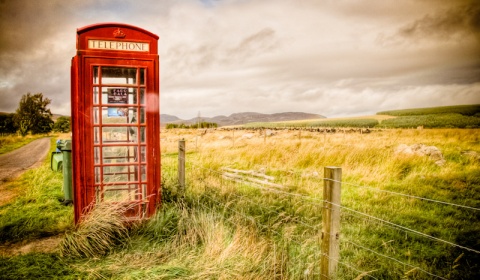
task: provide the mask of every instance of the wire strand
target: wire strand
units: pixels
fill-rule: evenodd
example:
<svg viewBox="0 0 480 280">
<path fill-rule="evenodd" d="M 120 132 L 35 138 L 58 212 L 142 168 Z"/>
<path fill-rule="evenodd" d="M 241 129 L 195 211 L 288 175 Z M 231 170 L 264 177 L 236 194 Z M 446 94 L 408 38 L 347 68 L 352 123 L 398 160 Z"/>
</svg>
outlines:
<svg viewBox="0 0 480 280">
<path fill-rule="evenodd" d="M 477 208 L 469 206 L 457 204 L 449 202 L 442 201 L 411 195 L 385 190 L 380 189 L 367 186 L 364 186 L 352 183 L 325 178 L 323 179 L 326 180 L 339 183 L 341 183 L 347 185 L 356 186 L 354 187 L 364 188 L 380 192 L 388 193 L 389 194 L 407 197 L 436 203 L 452 206 L 468 209 L 478 211 L 480 211 L 480 208 Z"/>
<path fill-rule="evenodd" d="M 266 190 L 277 193 L 287 195 L 298 197 L 314 201 L 320 202 L 324 202 L 325 201 L 314 197 L 311 197 L 304 195 L 293 193 L 291 193 L 271 188 L 262 186 L 261 189 L 257 184 L 253 184 L 245 179 L 241 178 L 242 182 L 261 190 Z M 205 168 L 201 166 L 195 164 L 191 164 L 194 166 L 200 169 L 206 170 L 221 176 L 223 175 L 223 173 L 213 169 Z M 235 182 L 237 181 L 232 181 Z"/>
<path fill-rule="evenodd" d="M 470 248 L 463 246 L 438 238 L 429 235 L 412 229 L 408 228 L 380 218 L 366 214 L 350 208 L 336 204 L 331 202 L 327 202 L 327 203 L 341 208 L 350 211 L 354 213 L 368 217 L 382 222 L 402 229 L 419 235 L 425 237 L 429 238 L 436 241 L 440 242 L 459 248 L 479 254 L 480 254 L 480 251 Z"/>
<path fill-rule="evenodd" d="M 346 242 L 363 249 L 375 254 L 384 258 L 386 258 L 399 263 L 408 267 L 416 269 L 425 273 L 431 276 L 433 276 L 442 279 L 448 279 L 441 276 L 436 275 L 425 270 L 420 268 L 401 261 L 397 259 L 375 251 L 371 249 L 356 243 L 349 240 L 344 240 L 344 242 Z"/>
</svg>

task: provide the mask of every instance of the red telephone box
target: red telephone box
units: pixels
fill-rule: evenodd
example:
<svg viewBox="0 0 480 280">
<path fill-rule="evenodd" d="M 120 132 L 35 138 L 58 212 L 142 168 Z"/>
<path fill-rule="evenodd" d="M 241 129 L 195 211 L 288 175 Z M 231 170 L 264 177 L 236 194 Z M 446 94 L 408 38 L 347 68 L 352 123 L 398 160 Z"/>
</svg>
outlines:
<svg viewBox="0 0 480 280">
<path fill-rule="evenodd" d="M 77 54 L 72 60 L 71 82 L 72 128 L 73 187 L 74 199 L 75 223 L 79 222 L 81 218 L 91 206 L 101 202 L 114 203 L 128 203 L 135 206 L 125 214 L 132 219 L 141 219 L 151 216 L 160 200 L 159 188 L 160 183 L 159 86 L 158 36 L 138 27 L 117 23 L 102 23 L 77 29 Z"/>
</svg>

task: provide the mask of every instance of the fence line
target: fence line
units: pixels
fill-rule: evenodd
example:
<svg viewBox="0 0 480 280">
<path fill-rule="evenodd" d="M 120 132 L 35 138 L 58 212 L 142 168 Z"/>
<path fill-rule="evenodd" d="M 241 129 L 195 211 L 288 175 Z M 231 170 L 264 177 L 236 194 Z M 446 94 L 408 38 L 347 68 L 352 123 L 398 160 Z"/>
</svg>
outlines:
<svg viewBox="0 0 480 280">
<path fill-rule="evenodd" d="M 282 236 L 282 234 L 268 226 L 258 222 L 255 218 L 251 216 L 247 216 L 246 214 L 241 212 L 234 209 L 231 204 L 228 205 L 224 205 L 226 206 L 224 207 L 229 209 L 246 220 L 250 221 L 250 222 L 256 226 L 266 229 L 266 230 L 275 234 L 278 236 Z M 288 243 L 293 243 L 300 247 L 303 247 L 302 244 L 293 239 L 288 239 Z M 212 197 L 209 197 L 219 205 L 222 205 L 221 201 L 218 200 Z M 314 259 L 318 259 L 316 252 L 315 254 L 314 252 L 313 257 Z M 354 270 L 356 271 L 363 272 L 356 269 Z M 203 209 L 208 210 L 208 207 Z M 319 274 L 322 275 L 320 270 Z M 242 196 L 240 197 L 244 197 L 246 196 Z M 320 251 L 320 255 L 321 257 L 321 253 Z"/>
<path fill-rule="evenodd" d="M 431 276 L 441 279 L 447 279 L 429 272 L 417 266 L 411 265 L 394 258 L 377 252 L 364 246 L 355 243 L 348 240 L 344 241 L 353 245 L 373 253 L 377 255 L 388 259 L 409 267 L 425 273 Z M 322 252 L 322 256 L 323 256 L 340 264 L 348 268 L 353 270 L 361 275 L 371 277 L 369 278 L 378 279 L 373 276 L 368 274 L 369 272 L 359 270 L 352 266 L 340 261 L 336 258 L 333 258 Z M 246 219 L 251 221 L 256 225 L 268 230 L 280 236 L 282 235 L 277 231 L 267 226 L 262 224 L 258 224 L 255 218 L 246 216 L 245 214 L 230 208 L 234 212 Z M 308 197 L 291 193 L 286 192 L 275 189 L 266 189 L 276 193 L 286 195 L 291 195 L 303 198 L 308 198 Z M 220 176 L 222 173 L 212 169 L 206 168 L 193 164 L 191 165 L 204 170 L 210 171 Z M 402 227 L 393 223 L 365 214 L 366 216 L 375 218 L 378 220 L 387 222 L 395 227 L 393 228 L 398 228 L 402 229 Z M 315 227 L 306 224 L 300 220 L 296 220 L 301 224 L 311 229 L 315 230 Z M 236 195 L 237 199 L 239 197 L 248 201 L 253 202 L 252 200 L 245 196 L 241 195 Z M 329 204 L 336 205 L 336 204 L 323 200 L 318 202 L 325 202 Z M 301 244 L 293 240 L 289 240 L 291 241 L 301 247 Z M 335 238 L 338 237 L 334 234 L 328 234 L 332 237 Z M 251 184 L 253 187 L 258 188 L 257 184 Z M 316 204 L 322 208 L 326 208 L 320 204 Z M 274 210 L 269 210 L 270 213 L 277 212 Z M 329 278 L 326 274 L 320 274 L 323 276 Z M 347 208 L 342 206 L 341 206 L 337 204 L 341 208 Z M 252 182 L 246 181 L 244 183 L 250 183 Z M 216 200 L 215 201 L 220 204 L 220 201 Z M 261 188 L 262 191 L 265 188 Z"/>
<path fill-rule="evenodd" d="M 406 231 L 414 233 L 430 239 L 450 245 L 454 247 L 460 248 L 466 250 L 476 253 L 480 254 L 480 251 L 470 248 L 456 244 L 452 242 L 437 238 L 421 232 L 402 226 L 386 220 L 367 214 L 350 208 L 333 203 L 329 202 L 326 202 L 330 204 L 355 213 L 361 215 L 377 220 L 395 227 L 397 227 Z"/>
<path fill-rule="evenodd" d="M 388 221 L 353 209 L 323 200 L 318 200 L 314 198 L 302 195 L 291 193 L 286 192 L 275 189 L 267 188 L 265 187 L 261 190 L 269 190 L 269 191 L 283 194 L 288 195 L 300 197 L 311 200 L 316 200 L 319 202 L 326 202 L 332 205 L 337 206 L 352 212 L 387 224 L 394 227 L 405 231 L 414 233 L 433 240 L 441 242 L 459 248 L 463 249 L 480 254 L 480 251 L 470 248 L 466 247 L 438 238 L 429 235 L 406 227 Z M 386 192 L 396 194 L 404 196 L 426 200 L 433 202 L 437 202 L 450 205 L 457 206 L 456 204 L 452 204 L 440 201 L 432 200 L 419 197 L 396 193 L 388 191 L 383 191 Z M 222 174 L 223 173 L 214 170 L 205 168 L 198 166 L 198 167 L 208 171 L 211 171 L 218 174 Z M 334 180 L 327 178 L 322 179 L 330 181 L 338 182 L 342 184 L 346 182 Z M 244 183 L 252 183 L 245 180 Z M 465 206 L 466 209 L 471 207 Z M 472 208 L 476 210 L 480 210 L 480 209 Z M 255 187 L 257 185 L 251 184 Z M 457 205 L 461 207 L 463 205 Z M 365 188 L 370 188 L 369 186 Z"/>
<path fill-rule="evenodd" d="M 342 182 L 340 183 L 353 186 L 363 188 L 369 189 L 377 191 L 406 197 L 411 198 L 437 203 L 463 208 L 469 209 L 472 210 L 480 211 L 480 208 L 478 208 L 447 202 L 432 199 L 416 196 L 401 193 L 385 190 L 380 189 L 367 186 L 364 186 L 347 182 Z M 325 178 L 325 180 L 334 181 L 336 181 L 328 178 Z"/>
<path fill-rule="evenodd" d="M 255 187 L 261 190 L 266 190 L 277 193 L 282 194 L 303 198 L 307 200 L 311 200 L 319 202 L 319 203 L 324 202 L 324 200 L 317 198 L 309 196 L 293 193 L 283 191 L 276 189 L 266 187 L 262 186 L 260 188 L 259 184 L 252 183 L 251 181 L 246 180 L 242 180 L 242 182 L 254 187 Z M 221 172 L 208 168 L 202 167 L 202 166 L 191 163 L 190 162 L 191 165 L 196 167 L 197 168 L 202 169 L 206 171 L 210 171 L 210 172 L 221 176 L 224 174 Z M 323 179 L 325 178 L 320 178 Z"/>
<path fill-rule="evenodd" d="M 240 181 L 232 181 L 235 183 L 244 183 L 261 190 L 288 196 L 298 197 L 307 200 L 311 200 L 332 205 L 340 209 L 344 209 L 354 214 L 380 222 L 393 228 L 407 232 L 413 233 L 426 238 L 455 247 L 475 253 L 480 254 L 480 251 L 438 238 L 380 218 L 349 208 L 342 205 L 321 199 L 314 198 L 310 196 L 292 193 L 259 185 L 247 180 L 243 179 Z M 478 211 L 480 211 L 480 209 L 473 207 L 447 202 L 416 196 L 364 186 L 359 185 L 329 178 L 319 178 L 324 180 L 373 190 L 390 194 L 400 196 L 457 207 Z M 349 240 L 344 241 L 364 250 L 372 253 L 376 255 L 409 267 L 413 270 L 417 270 L 436 278 L 443 279 L 448 279 L 441 276 L 436 275 L 421 268 L 404 262 L 400 260 L 378 252 L 362 245 L 356 243 Z M 281 234 L 268 226 L 258 223 L 254 217 L 247 217 L 247 215 L 231 208 L 229 204 L 225 206 L 245 219 L 251 221 L 256 225 L 266 229 L 280 236 Z M 368 274 L 374 271 L 367 272 L 359 270 L 354 267 L 344 263 L 328 255 L 321 251 L 322 256 L 339 263 L 361 274 L 362 277 L 366 276 L 376 279 L 378 279 Z M 224 173 L 189 162 L 191 166 L 220 176 L 224 179 Z M 315 226 L 311 226 L 300 220 L 294 221 L 315 231 Z M 244 196 L 240 195 L 236 195 L 237 198 L 243 198 L 251 202 L 254 201 Z M 321 206 L 313 202 L 312 204 L 335 211 L 332 207 Z M 277 212 L 276 210 L 267 208 L 270 213 Z M 301 244 L 294 240 L 290 241 L 302 247 Z M 329 276 L 322 273 L 322 268 L 320 274 L 328 278 Z M 183 160 L 186 162 L 184 153 Z M 218 203 L 221 201 L 214 200 Z"/>
<path fill-rule="evenodd" d="M 225 205 L 225 207 L 229 209 L 245 219 L 260 227 L 265 229 L 268 231 L 272 232 L 278 236 L 282 236 L 282 234 L 274 229 L 266 225 L 257 222 L 255 218 L 251 216 L 247 216 L 246 214 L 241 212 L 234 209 L 231 204 Z M 325 254 L 321 250 L 320 255 L 325 257 L 342 265 L 360 274 L 360 275 L 367 276 L 374 279 L 379 279 L 367 273 L 370 272 L 363 271 L 337 259 L 338 258 L 333 258 Z M 313 230 L 317 230 L 316 228 L 310 225 L 306 224 L 300 220 L 295 221 Z M 288 241 L 293 243 L 302 248 L 302 244 L 298 242 L 293 239 L 289 239 Z M 236 195 L 237 198 L 241 198 L 253 202 L 252 200 L 245 196 L 241 195 Z M 223 203 L 220 201 L 212 197 L 209 197 L 213 200 L 219 205 Z M 330 279 L 329 276 L 320 272 L 320 275 Z M 277 192 L 281 194 L 291 195 L 291 193 L 281 192 Z M 276 212 L 275 210 L 272 210 L 271 213 Z M 323 208 L 320 204 L 317 205 Z M 337 235 L 330 235 L 334 237 Z M 214 173 L 219 173 L 218 171 Z M 215 170 L 210 169 L 211 171 Z M 276 191 L 275 189 L 272 190 Z M 420 268 L 417 269 L 421 270 Z"/>
<path fill-rule="evenodd" d="M 347 185 L 355 186 L 356 187 L 363 188 L 386 193 L 394 195 L 403 196 L 409 198 L 417 199 L 437 203 L 452 206 L 473 210 L 480 211 L 480 208 L 476 208 L 474 207 L 447 202 L 428 198 L 405 194 L 376 188 L 352 183 L 348 182 L 335 180 L 328 178 L 314 178 L 320 180 L 324 180 L 341 183 Z M 218 175 L 223 175 L 223 173 L 219 171 L 213 169 L 207 168 L 191 163 L 190 164 L 194 165 L 198 168 L 214 173 Z M 304 198 L 312 200 L 317 200 L 314 198 L 297 194 L 290 193 L 284 192 L 286 194 L 294 196 L 301 196 Z M 281 191 L 273 189 L 262 187 L 262 189 L 269 190 L 276 192 L 281 193 Z M 248 184 L 255 185 L 247 180 L 242 180 L 243 182 Z M 323 200 L 319 200 L 319 202 L 323 202 Z M 185 157 L 182 159 L 186 161 Z"/>
</svg>

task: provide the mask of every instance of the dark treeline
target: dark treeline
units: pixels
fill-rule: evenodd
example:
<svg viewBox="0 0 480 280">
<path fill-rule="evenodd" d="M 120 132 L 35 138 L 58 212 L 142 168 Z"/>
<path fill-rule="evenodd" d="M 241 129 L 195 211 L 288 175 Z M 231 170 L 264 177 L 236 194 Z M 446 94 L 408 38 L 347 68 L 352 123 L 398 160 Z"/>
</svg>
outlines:
<svg viewBox="0 0 480 280">
<path fill-rule="evenodd" d="M 187 125 L 182 123 L 180 124 L 176 124 L 170 123 L 166 125 L 166 129 L 170 129 L 181 128 L 187 129 L 206 128 L 217 128 L 219 124 L 215 123 L 205 122 L 199 122 L 201 123 L 190 124 L 192 125 Z"/>
<path fill-rule="evenodd" d="M 52 100 L 44 97 L 42 93 L 32 94 L 28 93 L 23 95 L 15 112 L 16 113 L 7 113 L 0 114 L 0 134 L 13 134 L 18 133 L 23 136 L 25 136 L 29 133 L 34 134 L 42 134 L 51 132 L 53 130 L 59 132 L 66 132 L 70 131 L 70 117 L 59 117 L 56 122 L 52 119 L 53 115 L 48 107 Z"/>
</svg>

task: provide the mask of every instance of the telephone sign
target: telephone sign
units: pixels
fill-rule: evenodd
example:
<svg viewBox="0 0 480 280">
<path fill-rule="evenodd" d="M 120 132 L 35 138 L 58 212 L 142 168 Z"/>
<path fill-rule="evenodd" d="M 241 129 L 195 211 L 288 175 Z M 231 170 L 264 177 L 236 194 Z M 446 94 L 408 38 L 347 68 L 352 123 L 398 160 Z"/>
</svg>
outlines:
<svg viewBox="0 0 480 280">
<path fill-rule="evenodd" d="M 75 222 L 79 222 L 84 214 L 98 203 L 123 203 L 131 206 L 125 215 L 132 219 L 142 219 L 152 215 L 160 201 L 159 187 L 160 183 L 159 76 L 158 36 L 135 26 L 117 23 L 106 23 L 87 26 L 77 30 L 77 54 L 72 60 L 71 74 L 72 132 L 73 179 Z"/>
</svg>

